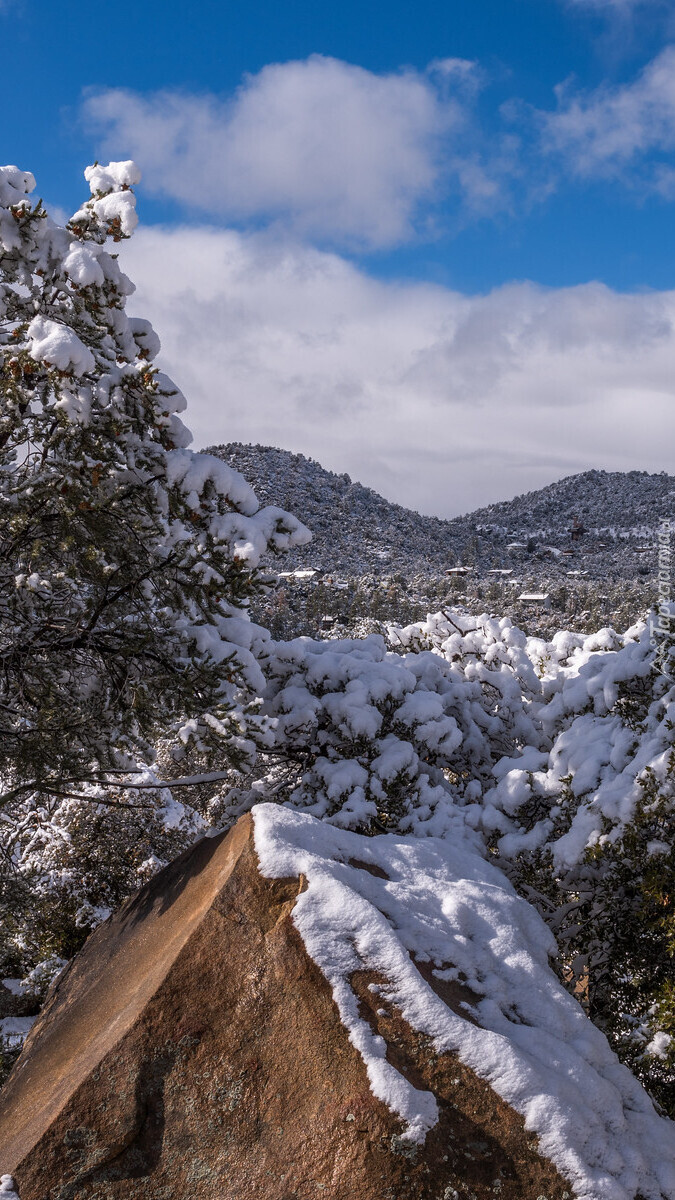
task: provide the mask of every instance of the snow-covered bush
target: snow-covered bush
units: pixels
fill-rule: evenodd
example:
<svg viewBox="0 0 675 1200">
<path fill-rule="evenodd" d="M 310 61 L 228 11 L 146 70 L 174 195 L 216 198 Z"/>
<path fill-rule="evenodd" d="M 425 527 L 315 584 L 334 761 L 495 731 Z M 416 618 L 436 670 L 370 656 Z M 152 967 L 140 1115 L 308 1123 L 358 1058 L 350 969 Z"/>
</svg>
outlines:
<svg viewBox="0 0 675 1200">
<path fill-rule="evenodd" d="M 227 797 L 233 812 L 242 811 L 257 800 L 271 798 L 296 806 L 341 827 L 375 831 L 396 828 L 407 831 L 432 820 L 438 805 L 444 806 L 452 793 L 438 766 L 448 765 L 464 736 L 453 714 L 454 699 L 452 682 L 441 661 L 430 655 L 413 655 L 405 659 L 388 651 L 382 637 L 373 635 L 362 640 L 316 641 L 306 638 L 273 645 L 268 664 L 263 709 L 274 727 L 274 742 L 260 757 L 261 770 L 252 787 L 238 789 Z"/>
<path fill-rule="evenodd" d="M 457 810 L 480 795 L 491 782 L 494 762 L 538 736 L 522 701 L 520 681 L 503 662 L 457 663 L 431 650 L 431 643 L 416 626 L 390 634 L 398 650 L 388 650 L 383 636 L 322 641 L 305 638 L 270 645 L 262 712 L 269 719 L 274 741 L 261 753 L 255 785 L 236 789 L 218 810 L 221 819 L 239 813 L 259 799 L 274 799 L 300 807 L 339 826 L 367 832 L 390 830 L 419 834 L 444 834 L 457 819 Z M 492 634 L 516 663 L 537 682 L 520 644 L 525 637 L 506 623 L 492 622 Z"/>
<path fill-rule="evenodd" d="M 507 727 L 515 730 L 518 710 L 531 727 L 529 737 L 522 725 L 518 748 L 492 763 L 492 781 L 462 810 L 465 821 L 478 830 L 508 876 L 541 913 L 558 940 L 560 975 L 623 1057 L 672 1113 L 675 1047 L 675 685 L 657 669 L 648 625 L 638 624 L 621 635 L 608 628 L 588 637 L 561 631 L 549 644 L 487 617 L 472 621 L 454 610 L 437 614 L 414 626 L 390 631 L 393 640 L 404 645 L 430 646 L 469 678 L 483 681 L 503 672 L 518 688 L 495 702 Z"/>
<path fill-rule="evenodd" d="M 53 799 L 40 805 L 28 799 L 11 811 L 11 821 L 3 821 L 3 851 L 12 868 L 0 874 L 0 976 L 27 979 L 35 963 L 66 961 L 79 949 L 89 932 L 164 865 L 187 848 L 205 827 L 198 815 L 176 803 L 166 789 L 137 794 L 134 803 L 119 795 L 115 800 L 108 790 L 104 799 Z M 30 977 L 30 988 L 39 995 L 43 991 L 41 980 Z"/>
</svg>

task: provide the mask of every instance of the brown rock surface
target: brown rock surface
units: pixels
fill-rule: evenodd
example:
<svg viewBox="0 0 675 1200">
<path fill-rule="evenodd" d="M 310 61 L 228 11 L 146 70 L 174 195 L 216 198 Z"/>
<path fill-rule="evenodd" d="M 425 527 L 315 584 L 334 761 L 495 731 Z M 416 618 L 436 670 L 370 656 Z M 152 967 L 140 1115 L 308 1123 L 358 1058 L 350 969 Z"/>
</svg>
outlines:
<svg viewBox="0 0 675 1200">
<path fill-rule="evenodd" d="M 368 987 L 377 979 L 365 970 L 352 980 L 367 1019 L 387 1041 L 389 1060 L 416 1085 L 433 1090 L 442 1116 L 421 1148 L 400 1140 L 401 1123 L 370 1091 L 363 1061 L 348 1039 L 325 980 L 307 954 L 290 916 L 302 880 L 267 880 L 259 874 L 250 818 L 243 818 L 228 836 L 205 840 L 164 870 L 92 936 L 55 988 L 0 1099 L 0 1171 L 13 1173 L 22 1200 L 308 1200 L 317 1196 L 340 1200 L 477 1200 L 563 1200 L 572 1190 L 539 1154 L 520 1117 L 453 1055 L 435 1055 L 428 1039 L 417 1034 Z M 442 998 L 452 1007 L 462 999 L 449 990 Z"/>
</svg>

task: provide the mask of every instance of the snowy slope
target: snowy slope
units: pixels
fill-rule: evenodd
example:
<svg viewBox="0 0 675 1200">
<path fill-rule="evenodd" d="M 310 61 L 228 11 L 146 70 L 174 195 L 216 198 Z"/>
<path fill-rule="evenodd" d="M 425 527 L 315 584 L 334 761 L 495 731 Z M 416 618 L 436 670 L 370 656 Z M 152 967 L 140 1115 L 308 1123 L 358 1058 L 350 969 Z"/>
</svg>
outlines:
<svg viewBox="0 0 675 1200">
<path fill-rule="evenodd" d="M 390 502 L 347 476 L 327 471 L 314 460 L 276 448 L 232 443 L 210 449 L 235 467 L 252 483 L 262 503 L 278 505 L 300 516 L 314 534 L 311 546 L 288 557 L 288 566 L 309 564 L 324 571 L 340 571 L 352 575 L 372 573 L 432 574 L 468 560 L 480 568 L 511 567 L 522 562 L 530 541 L 530 553 L 549 547 L 560 551 L 571 547 L 570 532 L 575 516 L 587 531 L 579 546 L 583 562 L 564 559 L 558 564 L 563 572 L 571 566 L 586 568 L 591 576 L 604 576 L 609 569 L 631 579 L 648 560 L 639 546 L 653 541 L 660 519 L 675 516 L 675 476 L 634 471 L 629 473 L 592 471 L 569 477 L 537 491 L 448 521 L 415 513 Z"/>
<path fill-rule="evenodd" d="M 252 483 L 261 503 L 287 504 L 288 511 L 301 515 L 313 534 L 312 543 L 305 553 L 285 556 L 284 566 L 308 563 L 320 569 L 361 575 L 373 570 L 410 570 L 413 563 L 418 570 L 441 570 L 454 561 L 458 550 L 457 530 L 451 523 L 432 517 L 425 517 L 390 502 L 344 474 L 340 475 L 326 470 L 314 460 L 276 448 L 232 443 L 212 448 L 210 452 L 221 456 L 238 470 Z"/>
<path fill-rule="evenodd" d="M 491 505 L 472 513 L 470 519 L 478 525 L 501 527 L 513 533 L 525 533 L 557 536 L 569 526 L 570 518 L 576 516 L 588 530 L 603 533 L 647 535 L 657 527 L 661 519 L 675 512 L 675 477 L 665 473 L 651 474 L 643 471 L 613 472 L 591 470 L 553 483 L 537 491 L 518 496 L 511 500 Z"/>
</svg>

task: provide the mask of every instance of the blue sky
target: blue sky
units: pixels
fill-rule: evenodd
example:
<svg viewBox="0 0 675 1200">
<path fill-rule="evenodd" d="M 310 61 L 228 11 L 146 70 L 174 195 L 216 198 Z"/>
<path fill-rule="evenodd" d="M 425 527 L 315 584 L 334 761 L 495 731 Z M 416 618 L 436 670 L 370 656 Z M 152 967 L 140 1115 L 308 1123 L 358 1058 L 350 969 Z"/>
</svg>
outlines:
<svg viewBox="0 0 675 1200">
<path fill-rule="evenodd" d="M 260 440 L 307 452 L 408 505 L 446 515 L 588 468 L 668 470 L 673 438 L 673 209 L 675 201 L 675 23 L 672 4 L 651 0 L 495 0 L 296 2 L 119 3 L 112 9 L 83 10 L 80 4 L 0 0 L 6 94 L 13 99 L 13 119 L 4 123 L 1 160 L 33 171 L 47 202 L 72 211 L 82 200 L 81 170 L 92 159 L 135 157 L 145 175 L 138 191 L 141 229 L 123 253 L 139 290 L 133 303 L 156 323 L 168 367 L 187 394 L 196 441 Z"/>
</svg>

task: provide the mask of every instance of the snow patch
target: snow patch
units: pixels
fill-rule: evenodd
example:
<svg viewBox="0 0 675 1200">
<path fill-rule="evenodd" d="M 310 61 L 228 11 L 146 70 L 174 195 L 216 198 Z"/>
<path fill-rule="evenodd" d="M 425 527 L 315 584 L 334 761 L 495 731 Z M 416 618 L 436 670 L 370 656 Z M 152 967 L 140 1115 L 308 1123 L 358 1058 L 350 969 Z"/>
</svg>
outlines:
<svg viewBox="0 0 675 1200">
<path fill-rule="evenodd" d="M 31 322 L 27 332 L 30 343 L 29 353 L 34 360 L 43 362 L 65 372 L 69 372 L 79 376 L 94 370 L 96 363 L 92 351 L 86 347 L 71 328 L 37 315 Z"/>
<path fill-rule="evenodd" d="M 25 1016 L 21 1017 L 11 1016 L 0 1020 L 0 1039 L 8 1041 L 10 1045 L 22 1044 L 36 1020 L 36 1016 Z"/>
</svg>

